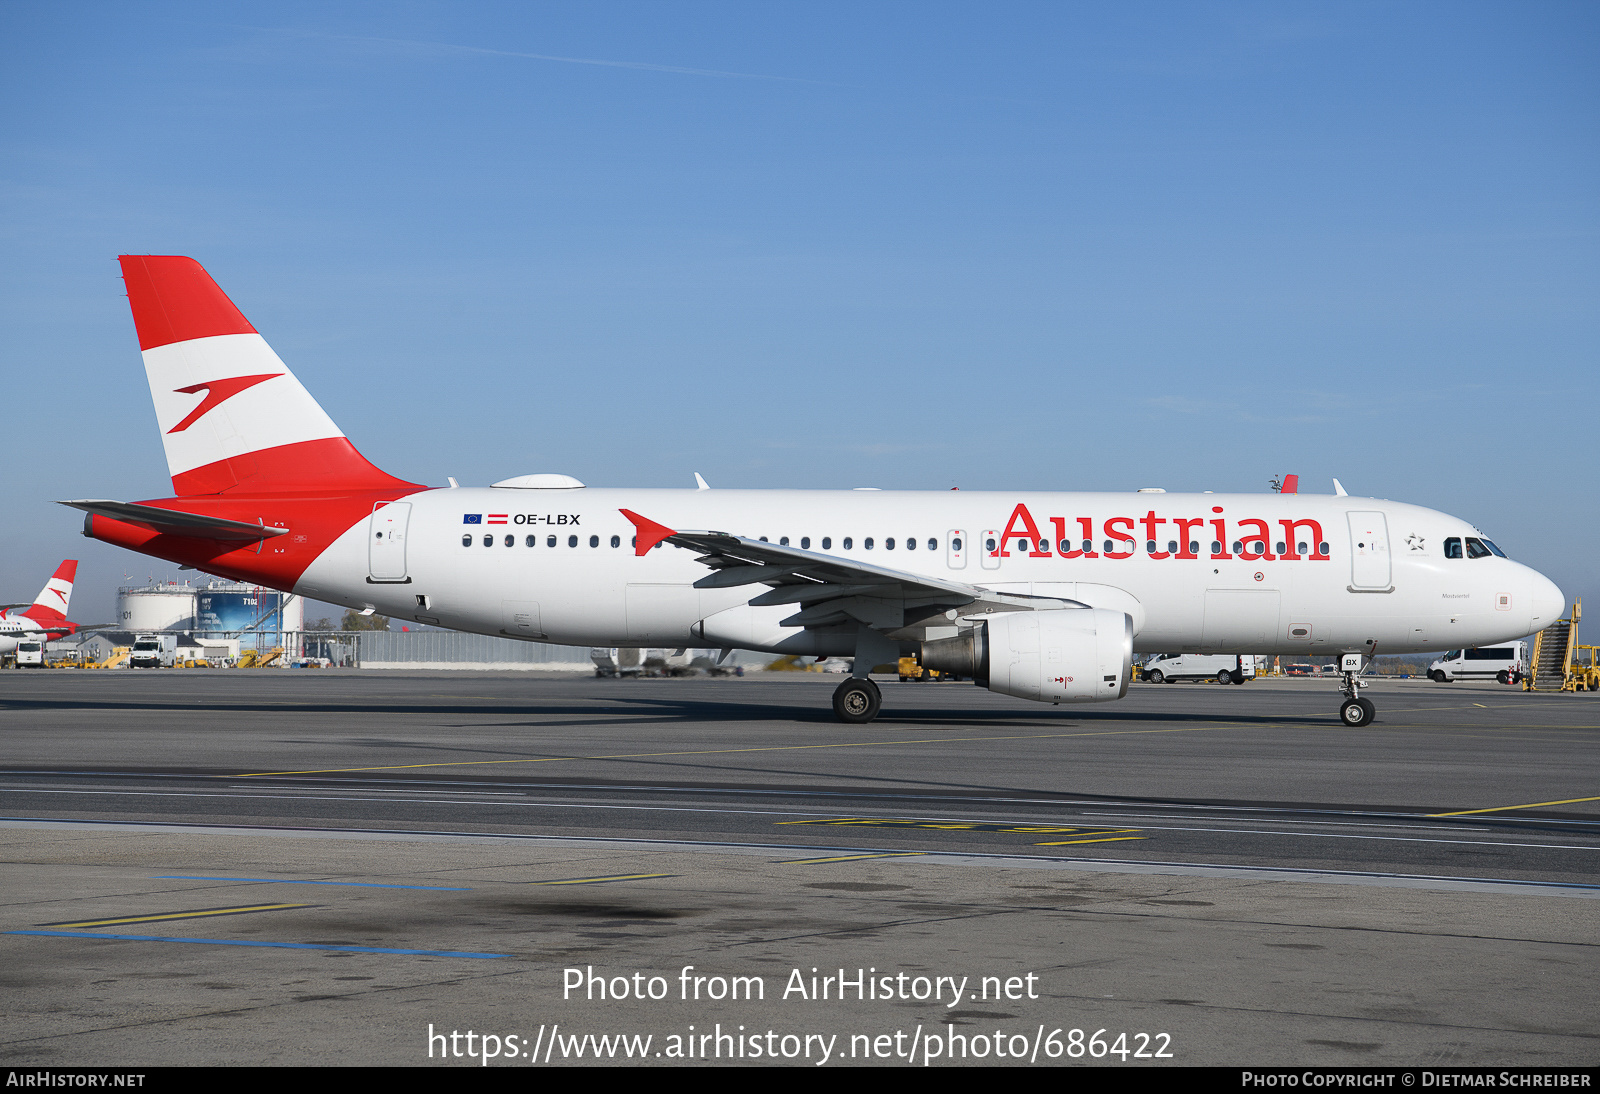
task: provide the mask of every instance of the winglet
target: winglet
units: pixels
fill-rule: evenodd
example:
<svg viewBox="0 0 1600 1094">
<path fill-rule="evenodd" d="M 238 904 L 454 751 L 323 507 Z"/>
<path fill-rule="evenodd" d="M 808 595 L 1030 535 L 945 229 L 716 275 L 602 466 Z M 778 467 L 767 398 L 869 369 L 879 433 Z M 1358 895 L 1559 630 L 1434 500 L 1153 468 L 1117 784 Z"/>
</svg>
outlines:
<svg viewBox="0 0 1600 1094">
<path fill-rule="evenodd" d="M 675 530 L 650 520 L 627 509 L 618 510 L 636 527 L 635 548 L 636 556 L 642 556 L 659 543 L 676 533 Z"/>
</svg>

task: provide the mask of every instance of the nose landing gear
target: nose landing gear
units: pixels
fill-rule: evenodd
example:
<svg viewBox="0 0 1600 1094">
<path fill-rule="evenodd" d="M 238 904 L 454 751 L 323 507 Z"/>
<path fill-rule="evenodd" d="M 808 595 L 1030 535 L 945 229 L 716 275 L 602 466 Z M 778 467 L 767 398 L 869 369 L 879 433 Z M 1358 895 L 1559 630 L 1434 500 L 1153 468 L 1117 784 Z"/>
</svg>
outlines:
<svg viewBox="0 0 1600 1094">
<path fill-rule="evenodd" d="M 1341 690 L 1344 697 L 1339 710 L 1341 720 L 1344 724 L 1353 728 L 1365 727 L 1375 719 L 1375 703 L 1359 696 L 1359 690 L 1363 686 L 1359 678 L 1362 667 L 1363 655 L 1346 653 L 1340 656 L 1340 668 L 1342 680 Z"/>
</svg>

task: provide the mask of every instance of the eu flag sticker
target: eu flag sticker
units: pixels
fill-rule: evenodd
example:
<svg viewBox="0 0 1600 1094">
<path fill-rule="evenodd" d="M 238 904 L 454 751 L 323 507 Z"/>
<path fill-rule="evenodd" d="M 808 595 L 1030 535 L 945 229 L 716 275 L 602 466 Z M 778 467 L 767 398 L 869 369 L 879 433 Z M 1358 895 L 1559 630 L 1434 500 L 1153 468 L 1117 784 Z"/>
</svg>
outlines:
<svg viewBox="0 0 1600 1094">
<path fill-rule="evenodd" d="M 463 519 L 463 524 L 474 525 L 482 524 L 482 514 L 464 514 Z"/>
</svg>

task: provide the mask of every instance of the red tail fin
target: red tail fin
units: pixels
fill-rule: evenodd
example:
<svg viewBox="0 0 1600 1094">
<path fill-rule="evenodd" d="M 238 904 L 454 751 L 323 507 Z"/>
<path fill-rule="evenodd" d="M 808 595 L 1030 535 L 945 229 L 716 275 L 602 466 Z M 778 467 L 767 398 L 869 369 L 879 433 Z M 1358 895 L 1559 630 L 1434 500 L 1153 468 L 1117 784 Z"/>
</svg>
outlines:
<svg viewBox="0 0 1600 1094">
<path fill-rule="evenodd" d="M 21 614 L 40 622 L 52 622 L 66 619 L 78 564 L 76 560 L 67 560 L 62 562 L 30 607 Z"/>
<path fill-rule="evenodd" d="M 175 491 L 179 496 L 235 491 L 254 493 L 390 490 L 414 487 L 373 467 L 356 449 L 200 265 L 181 256 L 121 256 L 121 264 Z"/>
</svg>

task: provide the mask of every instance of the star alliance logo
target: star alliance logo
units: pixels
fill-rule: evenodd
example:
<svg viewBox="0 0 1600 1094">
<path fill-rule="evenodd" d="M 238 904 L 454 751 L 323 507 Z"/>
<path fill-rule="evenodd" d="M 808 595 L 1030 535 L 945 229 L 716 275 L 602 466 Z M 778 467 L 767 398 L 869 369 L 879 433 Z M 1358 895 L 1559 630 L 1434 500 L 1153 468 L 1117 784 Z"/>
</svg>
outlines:
<svg viewBox="0 0 1600 1094">
<path fill-rule="evenodd" d="M 1407 536 L 1406 542 L 1411 551 L 1417 552 L 1425 550 L 1425 538 L 1414 533 Z"/>
</svg>

